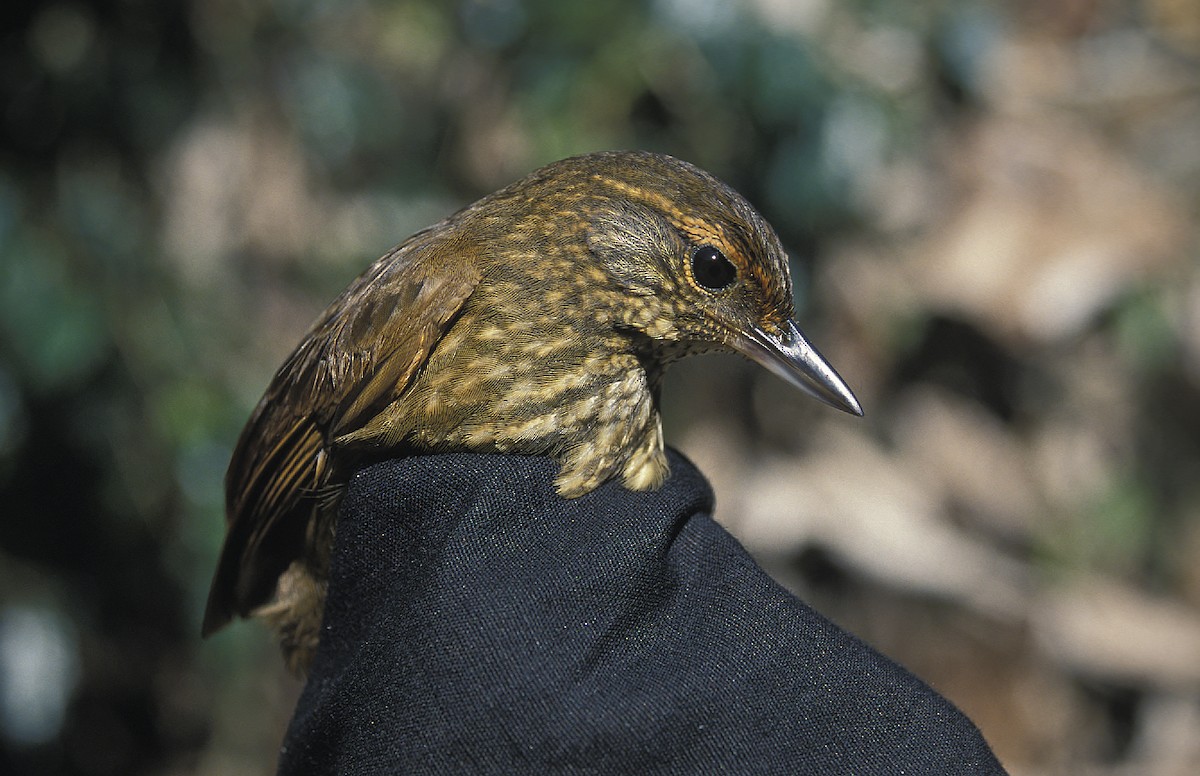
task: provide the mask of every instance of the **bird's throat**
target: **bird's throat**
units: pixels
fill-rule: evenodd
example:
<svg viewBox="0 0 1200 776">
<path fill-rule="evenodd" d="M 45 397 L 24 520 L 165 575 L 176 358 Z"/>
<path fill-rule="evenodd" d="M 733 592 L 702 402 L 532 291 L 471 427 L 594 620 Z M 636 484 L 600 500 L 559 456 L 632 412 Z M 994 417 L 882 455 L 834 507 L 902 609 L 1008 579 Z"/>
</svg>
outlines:
<svg viewBox="0 0 1200 776">
<path fill-rule="evenodd" d="M 629 489 L 644 490 L 660 486 L 668 472 L 657 400 L 657 383 L 662 369 L 629 352 L 555 353 L 549 358 L 495 359 L 477 351 L 474 342 L 464 342 L 457 355 L 470 357 L 471 368 L 426 369 L 408 394 L 389 406 L 363 428 L 337 440 L 337 447 L 382 450 L 400 448 L 437 452 L 470 451 L 552 456 L 562 468 L 555 485 L 564 497 L 582 496 L 609 480 L 618 479 Z"/>
</svg>

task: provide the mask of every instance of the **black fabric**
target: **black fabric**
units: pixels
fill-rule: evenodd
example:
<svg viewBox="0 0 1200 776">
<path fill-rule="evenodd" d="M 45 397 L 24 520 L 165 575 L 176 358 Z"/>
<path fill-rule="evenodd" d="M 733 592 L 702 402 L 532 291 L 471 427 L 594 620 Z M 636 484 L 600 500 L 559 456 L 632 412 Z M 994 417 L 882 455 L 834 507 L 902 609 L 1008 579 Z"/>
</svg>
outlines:
<svg viewBox="0 0 1200 776">
<path fill-rule="evenodd" d="M 393 459 L 361 470 L 351 482 L 340 517 L 321 647 L 283 744 L 280 774 L 509 773 L 556 774 L 907 774 L 1004 773 L 975 727 L 956 708 L 906 671 L 838 628 L 775 584 L 710 516 L 712 495 L 707 482 L 686 459 L 671 453 L 672 477 L 659 491 L 634 493 L 612 482 L 582 499 L 563 500 L 553 493 L 554 464 L 545 458 L 460 454 Z"/>
</svg>

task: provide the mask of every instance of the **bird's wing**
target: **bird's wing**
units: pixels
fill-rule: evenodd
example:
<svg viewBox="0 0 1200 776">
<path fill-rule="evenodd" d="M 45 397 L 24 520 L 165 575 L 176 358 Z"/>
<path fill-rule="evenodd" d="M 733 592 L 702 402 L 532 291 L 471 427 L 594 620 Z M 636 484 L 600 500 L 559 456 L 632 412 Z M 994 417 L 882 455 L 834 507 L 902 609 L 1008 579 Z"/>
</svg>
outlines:
<svg viewBox="0 0 1200 776">
<path fill-rule="evenodd" d="M 434 239 L 428 231 L 414 236 L 372 265 L 323 314 L 293 354 L 278 371 L 239 438 L 226 477 L 227 534 L 209 596 L 202 631 L 207 636 L 237 614 L 244 616 L 271 598 L 279 575 L 304 552 L 306 529 L 329 473 L 325 449 L 333 438 L 361 426 L 403 393 L 479 282 L 479 274 L 465 251 L 451 241 Z"/>
</svg>

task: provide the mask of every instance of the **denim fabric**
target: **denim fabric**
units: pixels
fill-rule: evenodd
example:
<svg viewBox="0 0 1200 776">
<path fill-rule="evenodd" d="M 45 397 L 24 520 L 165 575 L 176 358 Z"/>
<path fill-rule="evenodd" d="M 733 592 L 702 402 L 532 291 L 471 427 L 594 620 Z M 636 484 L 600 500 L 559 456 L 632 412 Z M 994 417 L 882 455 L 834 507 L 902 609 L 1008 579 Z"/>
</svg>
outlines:
<svg viewBox="0 0 1200 776">
<path fill-rule="evenodd" d="M 395 459 L 364 468 L 351 481 L 340 517 L 321 646 L 283 745 L 280 774 L 484 773 L 489 774 L 865 774 L 1004 773 L 976 728 L 956 708 L 909 673 L 782 590 L 710 516 L 713 498 L 708 484 L 686 458 L 671 452 L 672 476 L 659 491 L 634 493 L 613 482 L 582 498 L 564 501 L 552 489 L 556 467 L 548 459 L 503 455 L 453 454 Z"/>
</svg>

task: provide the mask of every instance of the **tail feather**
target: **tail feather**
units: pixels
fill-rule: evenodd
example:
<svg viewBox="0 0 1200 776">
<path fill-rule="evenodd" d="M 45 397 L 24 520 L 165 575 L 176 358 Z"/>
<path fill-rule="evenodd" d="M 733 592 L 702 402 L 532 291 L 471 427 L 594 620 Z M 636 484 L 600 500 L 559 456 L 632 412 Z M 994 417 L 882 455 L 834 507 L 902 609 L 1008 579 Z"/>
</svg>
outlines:
<svg viewBox="0 0 1200 776">
<path fill-rule="evenodd" d="M 209 595 L 202 628 L 202 635 L 210 635 L 236 616 L 246 616 L 275 597 L 278 578 L 297 559 L 306 555 L 306 536 L 313 513 L 320 506 L 311 494 L 320 490 L 327 473 L 322 452 L 323 436 L 312 422 L 300 421 L 281 436 L 273 447 L 247 467 L 241 460 L 247 453 L 244 434 L 231 463 L 227 481 L 229 526 Z M 246 430 L 257 429 L 253 421 Z"/>
</svg>

